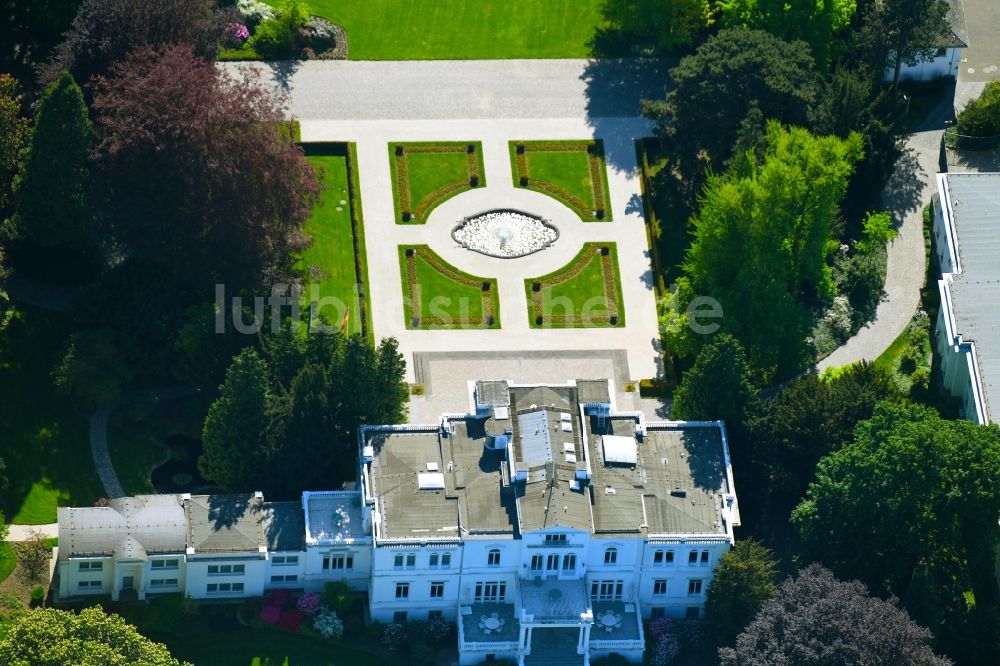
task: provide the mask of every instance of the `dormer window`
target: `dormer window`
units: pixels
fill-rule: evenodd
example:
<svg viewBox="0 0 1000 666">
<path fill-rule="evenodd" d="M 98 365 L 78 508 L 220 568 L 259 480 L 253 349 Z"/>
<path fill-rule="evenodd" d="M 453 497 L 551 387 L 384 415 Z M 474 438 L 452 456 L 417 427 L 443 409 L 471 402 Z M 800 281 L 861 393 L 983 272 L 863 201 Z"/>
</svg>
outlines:
<svg viewBox="0 0 1000 666">
<path fill-rule="evenodd" d="M 546 534 L 544 539 L 545 545 L 552 545 L 565 544 L 567 541 L 567 534 Z"/>
</svg>

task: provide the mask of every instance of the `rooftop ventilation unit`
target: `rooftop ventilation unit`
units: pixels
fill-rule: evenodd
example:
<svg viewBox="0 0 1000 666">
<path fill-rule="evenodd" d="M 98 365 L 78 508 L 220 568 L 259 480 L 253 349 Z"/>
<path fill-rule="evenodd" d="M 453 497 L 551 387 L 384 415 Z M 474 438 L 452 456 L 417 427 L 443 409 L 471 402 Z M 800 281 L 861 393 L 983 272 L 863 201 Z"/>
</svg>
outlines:
<svg viewBox="0 0 1000 666">
<path fill-rule="evenodd" d="M 572 416 L 569 413 L 563 412 L 561 413 L 560 414 L 560 421 L 563 422 L 569 422 L 572 420 Z"/>
<path fill-rule="evenodd" d="M 494 419 L 499 420 L 509 420 L 509 407 L 505 406 L 498 406 L 493 408 L 493 415 Z"/>
<path fill-rule="evenodd" d="M 417 473 L 418 490 L 443 490 L 445 487 L 444 474 L 437 472 L 431 472 L 429 473 Z"/>
<path fill-rule="evenodd" d="M 433 461 L 426 462 L 426 468 L 428 472 L 439 472 L 439 467 L 438 463 Z"/>
<path fill-rule="evenodd" d="M 637 445 L 635 439 L 631 437 L 627 437 L 611 435 L 604 435 L 601 437 L 605 463 L 635 465 L 637 462 Z"/>
<path fill-rule="evenodd" d="M 616 489 L 612 487 L 606 487 L 605 490 L 605 494 L 608 495 L 615 495 L 616 493 Z"/>
<path fill-rule="evenodd" d="M 568 483 L 571 490 L 576 491 L 580 491 L 582 487 L 580 481 L 576 480 L 569 480 Z"/>
</svg>

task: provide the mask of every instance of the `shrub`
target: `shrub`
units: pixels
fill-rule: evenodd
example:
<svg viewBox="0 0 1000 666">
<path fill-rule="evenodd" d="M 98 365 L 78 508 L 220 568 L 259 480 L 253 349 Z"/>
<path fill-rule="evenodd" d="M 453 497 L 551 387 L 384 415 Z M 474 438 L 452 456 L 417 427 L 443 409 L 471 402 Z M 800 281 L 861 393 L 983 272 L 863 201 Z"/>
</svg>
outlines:
<svg viewBox="0 0 1000 666">
<path fill-rule="evenodd" d="M 834 333 L 843 340 L 850 336 L 852 329 L 852 311 L 848 297 L 840 295 L 835 297 L 831 306 L 824 315 L 824 321 Z"/>
<path fill-rule="evenodd" d="M 288 590 L 280 589 L 269 591 L 265 597 L 265 605 L 276 607 L 280 609 L 292 601 L 292 595 Z"/>
<path fill-rule="evenodd" d="M 322 599 L 319 593 L 309 592 L 302 595 L 298 600 L 296 606 L 299 611 L 309 616 L 315 616 L 322 608 Z"/>
<path fill-rule="evenodd" d="M 281 610 L 279 606 L 271 605 L 265 605 L 261 610 L 259 618 L 265 625 L 273 625 L 278 623 L 282 616 Z"/>
<path fill-rule="evenodd" d="M 280 626 L 290 631 L 298 631 L 305 618 L 305 614 L 298 611 L 289 611 L 281 613 L 279 622 Z"/>
<path fill-rule="evenodd" d="M 345 583 L 338 581 L 326 583 L 322 596 L 324 604 L 337 613 L 342 614 L 349 610 L 353 602 L 354 596 L 354 590 Z"/>
<path fill-rule="evenodd" d="M 428 643 L 435 644 L 439 644 L 444 642 L 452 635 L 453 624 L 440 617 L 434 617 L 429 619 L 424 627 L 424 636 Z"/>
<path fill-rule="evenodd" d="M 407 641 L 407 633 L 405 628 L 402 624 L 392 623 L 385 626 L 382 636 L 381 641 L 384 646 L 391 650 L 397 650 Z"/>
<path fill-rule="evenodd" d="M 427 643 L 422 641 L 416 641 L 410 644 L 410 663 L 416 666 L 434 665 L 436 654 L 434 649 Z"/>
<path fill-rule="evenodd" d="M 268 5 L 262 2 L 255 0 L 237 0 L 236 4 L 236 8 L 243 17 L 249 29 L 253 30 L 263 21 L 273 18 L 275 14 L 274 10 Z"/>
<path fill-rule="evenodd" d="M 44 600 L 46 595 L 45 590 L 42 586 L 36 586 L 31 590 L 30 597 L 32 606 L 37 606 L 41 605 Z"/>
<path fill-rule="evenodd" d="M 287 56 L 292 51 L 293 43 L 293 31 L 289 28 L 288 24 L 279 17 L 274 17 L 264 21 L 258 26 L 250 43 L 253 48 L 264 58 L 275 58 Z"/>
<path fill-rule="evenodd" d="M 677 656 L 680 650 L 679 644 L 676 638 L 670 633 L 664 633 L 656 640 L 653 651 L 651 655 L 651 664 L 654 666 L 666 666 L 672 663 Z"/>
<path fill-rule="evenodd" d="M 957 132 L 962 135 L 978 137 L 992 137 L 1000 134 L 1000 82 L 991 82 L 984 90 L 980 97 L 970 102 L 959 115 L 956 122 Z"/>
<path fill-rule="evenodd" d="M 344 625 L 336 613 L 327 609 L 323 609 L 313 617 L 313 628 L 324 638 L 340 639 L 344 632 Z"/>
<path fill-rule="evenodd" d="M 223 31 L 222 40 L 225 46 L 231 48 L 238 48 L 242 46 L 244 42 L 248 40 L 250 36 L 247 26 L 243 24 L 235 22 L 229 22 Z"/>
</svg>

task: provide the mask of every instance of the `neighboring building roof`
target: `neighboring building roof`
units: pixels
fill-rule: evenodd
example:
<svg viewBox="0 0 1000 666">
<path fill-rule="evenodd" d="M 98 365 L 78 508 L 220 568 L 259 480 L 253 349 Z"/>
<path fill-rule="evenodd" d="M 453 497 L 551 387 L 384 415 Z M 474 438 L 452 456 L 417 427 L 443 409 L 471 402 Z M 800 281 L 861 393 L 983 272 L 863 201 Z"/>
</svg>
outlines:
<svg viewBox="0 0 1000 666">
<path fill-rule="evenodd" d="M 259 495 L 234 495 L 198 495 L 184 501 L 188 522 L 188 545 L 195 553 L 218 552 L 235 552 L 258 551 L 267 545 L 264 527 L 266 514 L 264 498 Z"/>
<path fill-rule="evenodd" d="M 107 507 L 58 508 L 59 537 L 60 541 L 59 559 L 80 556 L 114 555 L 126 559 L 145 559 L 148 554 L 184 552 L 186 541 L 186 525 L 185 514 L 177 495 L 144 495 L 111 499 Z"/>
<path fill-rule="evenodd" d="M 263 509 L 263 523 L 265 539 L 269 550 L 274 551 L 294 551 L 303 550 L 305 545 L 305 525 L 303 515 L 303 508 L 301 502 L 286 501 L 282 502 L 265 502 Z"/>
<path fill-rule="evenodd" d="M 955 249 L 959 264 L 949 286 L 954 332 L 966 342 L 974 342 L 979 382 L 982 388 L 985 420 L 990 423 L 1000 408 L 1000 173 L 943 174 L 949 215 L 955 235 Z"/>
<path fill-rule="evenodd" d="M 949 34 L 935 45 L 938 48 L 964 48 L 968 47 L 969 37 L 964 12 L 963 0 L 946 0 L 949 6 L 947 18 L 950 28 Z"/>
<path fill-rule="evenodd" d="M 510 400 L 508 386 L 508 382 L 501 380 L 481 380 L 476 383 L 476 400 L 479 405 L 489 405 L 495 407 L 503 407 L 510 404 Z"/>
<path fill-rule="evenodd" d="M 303 507 L 299 507 L 299 516 L 305 511 L 305 538 L 311 543 L 333 544 L 344 543 L 367 537 L 363 522 L 361 503 L 361 495 L 359 491 L 332 491 L 328 492 L 308 492 L 303 495 Z"/>
<path fill-rule="evenodd" d="M 578 392 L 578 401 L 582 404 L 591 404 L 593 403 L 610 404 L 610 394 L 608 380 L 576 380 Z"/>
</svg>

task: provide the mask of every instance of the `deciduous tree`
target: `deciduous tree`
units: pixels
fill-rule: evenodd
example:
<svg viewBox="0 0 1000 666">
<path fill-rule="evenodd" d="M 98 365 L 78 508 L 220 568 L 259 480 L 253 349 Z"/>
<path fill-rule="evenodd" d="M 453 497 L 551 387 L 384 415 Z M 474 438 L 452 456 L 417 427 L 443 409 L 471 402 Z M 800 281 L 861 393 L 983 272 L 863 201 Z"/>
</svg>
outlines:
<svg viewBox="0 0 1000 666">
<path fill-rule="evenodd" d="M 753 539 L 744 539 L 736 542 L 732 550 L 722 556 L 714 573 L 705 604 L 705 620 L 711 639 L 716 647 L 731 645 L 761 609 L 762 605 L 773 597 L 777 589 L 777 562 L 772 551 Z"/>
<path fill-rule="evenodd" d="M 34 128 L 21 172 L 15 181 L 16 209 L 14 224 L 16 232 L 42 245 L 81 245 L 92 241 L 92 212 L 89 193 L 90 152 L 92 147 L 92 127 L 81 90 L 68 72 L 64 71 L 44 92 L 34 122 Z"/>
<path fill-rule="evenodd" d="M 606 0 L 601 8 L 609 29 L 619 32 L 622 39 L 629 39 L 640 47 L 648 45 L 659 51 L 667 52 L 692 43 L 697 35 L 710 24 L 712 15 L 708 0 Z"/>
<path fill-rule="evenodd" d="M 29 135 L 29 124 L 27 119 L 21 116 L 21 105 L 19 99 L 19 83 L 8 74 L 0 73 L 0 220 L 1 222 L 12 202 L 12 187 L 20 159 L 20 155 Z"/>
<path fill-rule="evenodd" d="M 165 646 L 147 639 L 118 615 L 107 615 L 100 606 L 82 609 L 79 613 L 48 608 L 40 608 L 15 613 L 0 643 L 0 663 L 11 666 L 107 666 L 113 664 L 140 664 L 144 666 L 191 666 L 172 657 Z"/>
<path fill-rule="evenodd" d="M 772 666 L 776 664 L 863 666 L 871 664 L 892 664 L 900 666 L 948 666 L 952 661 L 935 655 L 930 647 L 931 632 L 917 624 L 891 600 L 887 601 L 869 595 L 863 583 L 838 581 L 829 570 L 813 563 L 782 584 L 774 598 L 766 603 L 744 632 L 737 638 L 735 648 L 719 649 L 722 666 Z"/>
<path fill-rule="evenodd" d="M 112 69 L 111 77 L 96 80 L 93 106 L 97 138 L 96 157 L 103 217 L 113 238 L 132 254 L 173 274 L 178 281 L 199 286 L 209 294 L 213 283 L 225 283 L 230 293 L 263 287 L 267 281 L 289 270 L 292 253 L 304 245 L 301 223 L 310 216 L 319 191 L 318 177 L 284 127 L 284 99 L 263 88 L 252 73 L 235 79 L 194 54 L 190 47 L 178 46 L 159 52 L 143 49 Z"/>
<path fill-rule="evenodd" d="M 948 5 L 944 0 L 874 0 L 863 18 L 863 26 L 859 34 L 859 45 L 868 55 L 872 66 L 878 71 L 886 66 L 893 67 L 893 86 L 899 82 L 902 64 L 914 65 L 933 56 L 939 46 L 950 34 L 950 27 L 947 19 Z"/>
</svg>

